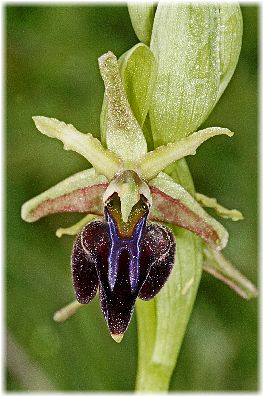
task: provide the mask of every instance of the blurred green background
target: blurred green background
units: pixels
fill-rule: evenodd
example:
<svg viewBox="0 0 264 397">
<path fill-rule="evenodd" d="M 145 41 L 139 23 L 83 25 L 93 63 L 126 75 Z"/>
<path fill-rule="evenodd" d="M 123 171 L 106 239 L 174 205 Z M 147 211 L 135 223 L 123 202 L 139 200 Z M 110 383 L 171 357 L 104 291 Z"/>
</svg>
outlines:
<svg viewBox="0 0 264 397">
<path fill-rule="evenodd" d="M 75 153 L 64 151 L 60 142 L 48 138 L 37 132 L 31 119 L 32 115 L 44 115 L 70 122 L 83 132 L 91 132 L 99 136 L 99 118 L 103 95 L 103 84 L 98 71 L 97 58 L 110 49 L 118 56 L 138 42 L 131 25 L 126 6 L 91 6 L 5 6 L 6 45 L 6 210 L 7 216 L 6 239 L 6 277 L 7 367 L 6 389 L 10 391 L 34 390 L 83 391 L 133 391 L 137 357 L 136 317 L 135 315 L 122 343 L 118 346 L 109 335 L 96 299 L 65 323 L 57 324 L 52 319 L 54 312 L 74 298 L 71 280 L 69 261 L 73 237 L 56 238 L 55 234 L 57 227 L 70 225 L 82 217 L 75 214 L 51 216 L 34 224 L 26 224 L 19 218 L 22 203 L 70 175 L 87 167 L 87 162 Z M 242 10 L 244 19 L 244 34 L 242 51 L 234 77 L 211 115 L 203 126 L 216 125 L 227 127 L 238 133 L 231 139 L 213 139 L 202 145 L 196 156 L 188 159 L 197 190 L 211 197 L 217 197 L 220 203 L 230 208 L 237 208 L 243 212 L 245 220 L 239 223 L 223 221 L 230 233 L 230 242 L 225 252 L 237 267 L 253 282 L 257 282 L 258 248 L 257 218 L 258 210 L 258 6 L 243 6 Z M 226 286 L 204 273 L 176 369 L 171 383 L 170 391 L 258 390 L 258 357 L 257 300 L 244 301 Z"/>
</svg>

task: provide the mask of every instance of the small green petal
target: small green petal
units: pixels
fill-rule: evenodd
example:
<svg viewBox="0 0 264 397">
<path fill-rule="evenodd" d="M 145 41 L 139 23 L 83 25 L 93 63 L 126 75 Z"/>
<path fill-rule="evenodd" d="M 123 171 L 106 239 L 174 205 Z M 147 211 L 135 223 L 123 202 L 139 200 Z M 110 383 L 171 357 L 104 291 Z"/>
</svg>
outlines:
<svg viewBox="0 0 264 397">
<path fill-rule="evenodd" d="M 241 212 L 235 209 L 229 210 L 219 204 L 215 198 L 210 198 L 202 194 L 196 192 L 195 197 L 196 199 L 203 207 L 212 208 L 216 211 L 217 214 L 223 218 L 230 219 L 234 221 L 236 221 L 244 219 L 244 218 Z"/>
<path fill-rule="evenodd" d="M 154 19 L 155 11 L 154 3 L 151 0 L 147 3 L 142 2 L 132 3 L 128 3 L 128 9 L 132 25 L 137 36 L 140 41 L 149 46 L 151 37 L 152 29 Z"/>
<path fill-rule="evenodd" d="M 86 203 L 85 196 L 87 197 L 87 202 L 91 206 L 90 211 L 102 214 L 102 197 L 104 192 L 108 185 L 107 180 L 104 176 L 96 174 L 95 169 L 89 169 L 75 174 L 54 186 L 32 199 L 23 204 L 21 213 L 22 219 L 28 222 L 33 222 L 47 215 L 58 212 L 70 211 L 74 204 L 81 210 L 83 206 L 83 211 L 75 211 L 78 212 L 89 212 L 89 208 L 86 208 L 87 203 Z M 70 195 L 72 196 L 71 200 L 67 200 Z"/>
<path fill-rule="evenodd" d="M 203 270 L 204 270 L 212 275 L 226 284 L 231 288 L 244 299 L 248 299 L 255 298 L 258 294 L 256 287 L 244 276 L 240 272 L 219 252 L 207 246 L 204 247 L 205 261 L 203 266 Z"/>
<path fill-rule="evenodd" d="M 175 182 L 168 175 L 161 173 L 149 183 L 152 195 L 152 207 L 150 215 L 150 218 L 156 221 L 168 222 L 187 229 L 195 233 L 205 240 L 213 245 L 218 249 L 222 249 L 226 246 L 228 239 L 228 233 L 222 225 L 206 213 L 203 209 L 183 187 Z"/>
<path fill-rule="evenodd" d="M 59 238 L 63 236 L 64 235 L 72 235 L 70 236 L 76 235 L 80 232 L 85 225 L 93 220 L 100 218 L 98 215 L 89 214 L 75 224 L 69 227 L 65 228 L 61 228 L 57 229 L 56 234 L 57 237 Z"/>
<path fill-rule="evenodd" d="M 149 180 L 155 177 L 161 171 L 166 167 L 171 164 L 175 161 L 189 155 L 193 155 L 196 153 L 196 149 L 205 141 L 210 138 L 215 136 L 224 134 L 230 137 L 234 136 L 232 132 L 226 128 L 215 127 L 211 127 L 203 130 L 200 130 L 187 137 L 180 140 L 174 143 L 170 143 L 165 146 L 161 146 L 157 147 L 154 151 L 147 153 L 137 164 L 137 169 L 142 178 Z"/>
<path fill-rule="evenodd" d="M 91 134 L 84 134 L 78 131 L 73 125 L 62 122 L 55 119 L 42 116 L 35 116 L 33 119 L 38 130 L 42 133 L 52 138 L 57 138 L 63 142 L 65 150 L 71 150 L 75 151 L 87 159 L 94 167 L 98 173 L 106 176 L 110 181 L 113 177 L 120 167 L 120 159 L 112 152 L 104 148 L 103 147 L 98 139 L 94 138 Z"/>
<path fill-rule="evenodd" d="M 131 109 L 122 83 L 117 60 L 115 56 L 111 51 L 98 58 L 100 72 L 105 84 L 105 96 L 107 101 L 106 142 L 108 148 L 114 152 L 124 161 L 132 161 L 140 159 L 147 151 L 147 144 L 142 131 Z M 105 121 L 103 115 L 101 120 Z"/>
</svg>

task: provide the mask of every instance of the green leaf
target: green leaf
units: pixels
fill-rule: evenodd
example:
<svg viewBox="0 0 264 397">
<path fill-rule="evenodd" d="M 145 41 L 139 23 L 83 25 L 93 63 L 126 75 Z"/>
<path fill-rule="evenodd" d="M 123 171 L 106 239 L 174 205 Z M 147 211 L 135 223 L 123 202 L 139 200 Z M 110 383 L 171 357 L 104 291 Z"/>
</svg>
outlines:
<svg viewBox="0 0 264 397">
<path fill-rule="evenodd" d="M 242 42 L 243 26 L 243 22 L 242 15 L 239 4 L 234 3 L 230 4 L 222 4 L 219 6 L 220 18 L 220 67 L 221 71 L 219 91 L 218 93 L 217 102 L 220 97 L 224 91 L 228 84 L 233 74 L 237 64 L 241 48 Z"/>
<path fill-rule="evenodd" d="M 176 258 L 173 271 L 167 283 L 156 299 L 156 313 L 157 319 L 155 344 L 152 357 L 153 362 L 167 367 L 167 376 L 170 377 L 175 366 L 190 315 L 196 295 L 200 280 L 202 269 L 202 256 L 200 239 L 188 231 L 174 227 L 174 231 L 177 246 L 176 251 Z"/>
<path fill-rule="evenodd" d="M 226 7 L 220 5 L 170 4 L 159 3 L 156 11 L 150 46 L 158 65 L 158 75 L 150 111 L 150 118 L 155 142 L 157 146 L 178 140 L 196 130 L 211 112 L 233 73 L 238 59 L 241 43 L 242 27 L 239 7 L 235 3 Z M 226 41 L 233 43 L 228 46 Z"/>
<path fill-rule="evenodd" d="M 220 27 L 219 10 L 215 5 L 204 6 L 164 4 L 159 3 L 155 17 L 150 47 L 158 64 L 158 73 L 152 102 L 149 113 L 154 143 L 154 147 L 178 141 L 198 128 L 214 107 L 219 95 L 221 77 L 219 49 L 217 41 L 219 37 Z M 139 370 L 137 380 L 137 391 L 148 391 L 167 390 L 172 372 L 176 363 L 180 348 L 199 285 L 202 269 L 202 245 L 201 240 L 190 232 L 172 227 L 175 232 L 177 248 L 177 256 L 174 269 L 167 283 L 155 300 L 155 322 L 152 315 L 148 325 L 142 318 L 146 313 L 147 309 L 142 310 L 142 305 L 137 307 L 138 321 L 140 325 L 139 342 Z M 184 158 L 165 169 L 172 176 L 175 182 L 179 183 L 194 196 L 194 190 L 191 176 Z M 147 343 L 142 333 L 155 335 L 155 344 L 152 336 Z M 169 165 L 160 162 L 159 168 Z M 153 305 L 151 301 L 150 312 L 153 313 Z M 161 161 L 154 154 L 155 162 Z M 144 354 L 145 348 L 147 354 L 144 362 Z M 152 349 L 151 359 L 149 353 Z M 172 156 L 171 161 L 176 159 Z"/>
<path fill-rule="evenodd" d="M 149 46 L 151 37 L 153 21 L 154 21 L 155 9 L 154 4 L 151 0 L 147 3 L 142 2 L 132 3 L 128 3 L 128 9 L 132 25 L 137 36 L 139 40 Z"/>
<path fill-rule="evenodd" d="M 156 64 L 153 55 L 148 47 L 141 43 L 139 43 L 133 47 L 121 56 L 118 62 L 123 85 L 125 90 L 128 101 L 134 115 L 140 127 L 142 128 L 148 112 L 153 91 L 156 75 Z M 106 144 L 107 125 L 108 109 L 107 102 L 105 97 L 103 102 L 100 120 L 102 142 Z M 132 140 L 129 147 L 133 144 Z"/>
<path fill-rule="evenodd" d="M 122 82 L 116 57 L 111 51 L 99 57 L 98 61 L 101 75 L 104 81 L 105 87 L 105 96 L 107 103 L 107 116 L 102 116 L 102 120 L 106 125 L 106 141 L 107 147 L 118 155 L 124 162 L 128 162 L 140 159 L 147 151 L 147 144 L 142 131 L 130 107 Z"/>
</svg>

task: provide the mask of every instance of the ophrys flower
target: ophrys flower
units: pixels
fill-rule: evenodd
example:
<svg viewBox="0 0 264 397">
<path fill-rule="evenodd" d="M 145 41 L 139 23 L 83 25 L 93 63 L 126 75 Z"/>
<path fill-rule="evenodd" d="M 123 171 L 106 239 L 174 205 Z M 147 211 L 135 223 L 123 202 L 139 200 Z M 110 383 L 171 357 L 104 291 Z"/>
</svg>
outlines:
<svg viewBox="0 0 264 397">
<path fill-rule="evenodd" d="M 83 134 L 70 124 L 42 116 L 32 117 L 38 130 L 49 137 L 60 139 L 64 144 L 65 150 L 73 150 L 84 156 L 94 167 L 77 173 L 24 204 L 22 208 L 22 218 L 29 222 L 33 222 L 47 215 L 59 212 L 78 212 L 92 215 L 80 232 L 74 244 L 72 255 L 72 269 L 73 283 L 77 300 L 81 303 L 88 303 L 95 295 L 99 287 L 101 307 L 110 331 L 115 340 L 120 341 L 130 321 L 136 298 L 151 299 L 157 294 L 167 280 L 174 263 L 176 244 L 174 236 L 168 227 L 156 222 L 168 222 L 192 231 L 201 237 L 214 249 L 220 250 L 226 246 L 228 234 L 221 224 L 207 214 L 196 200 L 182 187 L 166 174 L 161 171 L 175 161 L 189 155 L 194 154 L 199 145 L 209 138 L 221 134 L 232 136 L 232 132 L 225 128 L 214 127 L 199 131 L 174 143 L 159 147 L 151 152 L 147 152 L 147 143 L 141 128 L 130 107 L 121 79 L 117 60 L 113 53 L 109 52 L 99 58 L 99 67 L 105 86 L 105 94 L 107 102 L 107 119 L 106 148 L 90 134 Z"/>
</svg>

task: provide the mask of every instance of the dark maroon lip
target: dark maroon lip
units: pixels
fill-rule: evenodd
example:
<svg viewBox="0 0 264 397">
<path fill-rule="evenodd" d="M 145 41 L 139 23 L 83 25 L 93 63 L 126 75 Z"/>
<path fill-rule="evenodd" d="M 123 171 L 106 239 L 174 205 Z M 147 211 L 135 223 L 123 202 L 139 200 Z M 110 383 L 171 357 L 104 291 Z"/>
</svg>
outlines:
<svg viewBox="0 0 264 397">
<path fill-rule="evenodd" d="M 172 269 L 174 262 L 176 245 L 173 233 L 165 226 L 150 223 L 146 221 L 147 216 L 143 216 L 138 223 L 133 234 L 130 239 L 116 240 L 116 232 L 115 225 L 111 225 L 111 219 L 106 217 L 106 221 L 94 221 L 86 225 L 77 238 L 74 244 L 71 261 L 73 285 L 77 300 L 85 305 L 91 301 L 99 288 L 100 306 L 111 334 L 120 335 L 124 333 L 128 326 L 132 316 L 137 297 L 144 300 L 152 299 L 164 285 Z M 131 252 L 135 253 L 134 262 L 131 258 Z"/>
</svg>

